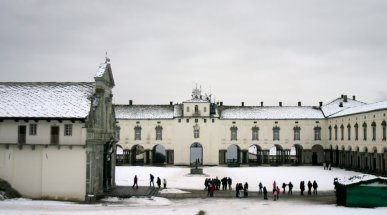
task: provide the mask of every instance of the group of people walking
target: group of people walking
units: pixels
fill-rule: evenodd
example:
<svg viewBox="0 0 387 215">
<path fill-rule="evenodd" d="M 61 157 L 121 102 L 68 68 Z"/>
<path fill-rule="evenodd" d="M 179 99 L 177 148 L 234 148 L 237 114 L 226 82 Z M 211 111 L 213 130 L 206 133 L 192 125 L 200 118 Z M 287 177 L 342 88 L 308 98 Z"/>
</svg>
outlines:
<svg viewBox="0 0 387 215">
<path fill-rule="evenodd" d="M 132 189 L 138 189 L 138 179 L 137 175 L 135 175 L 133 181 Z M 150 178 L 149 187 L 155 187 L 154 182 L 155 177 L 154 176 L 153 174 L 150 174 Z M 160 190 L 161 187 L 161 181 L 160 177 L 157 177 L 156 182 L 157 185 Z M 163 187 L 165 190 L 167 185 L 167 181 L 164 177 L 163 179 Z"/>
<path fill-rule="evenodd" d="M 308 195 L 312 195 L 312 187 L 313 189 L 313 194 L 316 195 L 317 195 L 317 191 L 318 185 L 316 181 L 314 179 L 313 183 L 310 181 L 309 180 L 307 184 L 308 190 Z M 305 181 L 301 181 L 300 184 L 301 195 L 304 195 L 305 187 Z"/>
</svg>

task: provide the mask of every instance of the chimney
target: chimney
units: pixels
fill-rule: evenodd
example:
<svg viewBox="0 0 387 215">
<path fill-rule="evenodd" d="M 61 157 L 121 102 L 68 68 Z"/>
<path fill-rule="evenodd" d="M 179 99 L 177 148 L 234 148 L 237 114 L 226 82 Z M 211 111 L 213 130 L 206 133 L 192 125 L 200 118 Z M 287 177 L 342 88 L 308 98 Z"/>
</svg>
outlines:
<svg viewBox="0 0 387 215">
<path fill-rule="evenodd" d="M 282 107 L 282 102 L 279 102 L 279 106 Z"/>
<path fill-rule="evenodd" d="M 348 98 L 347 95 L 344 95 L 344 99 L 343 97 L 344 102 L 348 102 Z"/>
<path fill-rule="evenodd" d="M 170 100 L 170 106 L 174 105 L 173 104 L 172 100 L 171 102 Z"/>
<path fill-rule="evenodd" d="M 319 103 L 320 108 L 321 107 L 323 106 L 323 102 L 321 100 Z"/>
<path fill-rule="evenodd" d="M 345 95 L 341 94 L 341 98 L 344 98 L 344 96 Z"/>
<path fill-rule="evenodd" d="M 220 106 L 223 106 L 223 102 L 220 102 Z"/>
<path fill-rule="evenodd" d="M 353 96 L 353 100 L 356 100 L 356 96 L 354 94 Z"/>
<path fill-rule="evenodd" d="M 299 106 L 301 106 L 301 102 L 299 100 L 298 105 Z"/>
<path fill-rule="evenodd" d="M 244 107 L 244 102 L 241 102 L 241 106 Z"/>
<path fill-rule="evenodd" d="M 133 104 L 133 100 L 129 100 L 129 106 L 132 106 Z"/>
<path fill-rule="evenodd" d="M 261 101 L 261 107 L 263 107 L 263 101 Z"/>
<path fill-rule="evenodd" d="M 339 105 L 339 107 L 343 107 L 343 102 L 340 102 Z"/>
</svg>

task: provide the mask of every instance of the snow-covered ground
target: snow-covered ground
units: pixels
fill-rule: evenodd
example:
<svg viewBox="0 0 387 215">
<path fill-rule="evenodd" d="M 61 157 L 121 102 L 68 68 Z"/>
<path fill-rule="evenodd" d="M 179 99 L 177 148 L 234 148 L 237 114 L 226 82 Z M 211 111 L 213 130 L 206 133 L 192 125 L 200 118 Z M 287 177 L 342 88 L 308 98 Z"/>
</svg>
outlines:
<svg viewBox="0 0 387 215">
<path fill-rule="evenodd" d="M 359 214 L 359 215 L 372 213 L 374 215 L 387 213 L 387 208 L 368 209 L 339 207 L 335 205 L 320 204 L 308 201 L 306 202 L 299 199 L 281 199 L 277 201 L 268 200 L 266 201 L 257 198 L 243 199 L 204 198 L 186 199 L 175 199 L 171 200 L 159 197 L 149 198 L 134 198 L 127 199 L 111 198 L 105 199 L 106 203 L 101 203 L 89 205 L 66 202 L 52 201 L 38 201 L 26 199 L 17 199 L 0 201 L 0 214 L 33 214 L 83 214 L 87 215 L 124 214 L 136 214 L 175 215 L 179 214 L 192 215 L 197 214 L 202 210 L 207 215 L 248 214 L 296 214 L 300 215 L 319 214 L 336 214 L 347 215 Z M 229 177 L 233 178 L 234 183 L 247 181 L 250 184 L 251 190 L 256 190 L 259 181 L 268 186 L 275 180 L 279 183 L 291 181 L 296 185 L 294 190 L 298 190 L 298 184 L 300 180 L 316 180 L 319 184 L 319 190 L 333 190 L 333 177 L 349 177 L 360 174 L 356 172 L 334 169 L 331 171 L 324 170 L 320 167 L 256 167 L 236 168 L 214 167 L 205 167 L 204 172 L 210 177 Z M 183 188 L 196 189 L 203 189 L 203 183 L 205 176 L 193 176 L 189 175 L 189 168 L 179 167 L 117 167 L 116 176 L 118 185 L 131 185 L 134 175 L 138 174 L 140 186 L 147 186 L 149 183 L 149 174 L 151 173 L 157 177 L 168 179 L 169 192 L 182 192 L 179 190 Z"/>
</svg>

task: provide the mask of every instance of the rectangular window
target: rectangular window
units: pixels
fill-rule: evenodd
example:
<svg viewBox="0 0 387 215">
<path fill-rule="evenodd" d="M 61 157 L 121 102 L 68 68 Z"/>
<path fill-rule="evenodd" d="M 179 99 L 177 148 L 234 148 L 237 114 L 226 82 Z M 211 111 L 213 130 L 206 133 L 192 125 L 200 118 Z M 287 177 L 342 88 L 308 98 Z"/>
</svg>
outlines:
<svg viewBox="0 0 387 215">
<path fill-rule="evenodd" d="M 194 129 L 194 138 L 199 138 L 200 134 L 200 133 L 199 129 Z"/>
<path fill-rule="evenodd" d="M 204 119 L 204 123 L 208 122 L 207 121 L 207 119 Z"/>
<path fill-rule="evenodd" d="M 26 126 L 22 125 L 18 127 L 18 143 L 21 144 L 25 144 L 26 142 Z"/>
<path fill-rule="evenodd" d="M 181 123 L 181 119 L 178 119 L 178 122 Z"/>
<path fill-rule="evenodd" d="M 141 140 L 141 127 L 140 126 L 136 126 L 134 129 L 135 133 L 135 135 L 134 139 L 137 140 Z"/>
<path fill-rule="evenodd" d="M 230 132 L 231 130 L 231 140 L 237 140 L 237 127 L 231 127 Z"/>
<path fill-rule="evenodd" d="M 186 122 L 189 123 L 189 119 L 186 119 Z"/>
<path fill-rule="evenodd" d="M 59 126 L 52 126 L 51 129 L 51 134 L 50 143 L 56 145 L 60 144 L 59 143 Z"/>
<path fill-rule="evenodd" d="M 344 138 L 344 127 L 342 126 L 340 127 L 341 135 L 341 139 L 343 142 Z"/>
<path fill-rule="evenodd" d="M 216 122 L 215 121 L 215 119 L 212 119 L 212 123 Z"/>
<path fill-rule="evenodd" d="M 64 136 L 72 136 L 72 124 L 65 124 L 64 127 Z"/>
<path fill-rule="evenodd" d="M 355 125 L 355 140 L 358 140 L 358 135 L 359 137 L 358 133 L 359 135 L 358 129 L 357 125 L 356 127 Z"/>
<path fill-rule="evenodd" d="M 280 129 L 278 127 L 274 127 L 276 128 L 273 128 L 273 140 L 280 140 Z"/>
<path fill-rule="evenodd" d="M 317 140 L 321 140 L 321 128 L 319 127 L 315 127 L 314 132 L 314 139 Z"/>
<path fill-rule="evenodd" d="M 29 135 L 32 136 L 36 136 L 37 134 L 37 124 L 30 124 L 29 127 Z"/>
<path fill-rule="evenodd" d="M 332 140 L 332 129 L 330 125 L 329 130 L 329 140 Z"/>
<path fill-rule="evenodd" d="M 334 130 L 335 134 L 335 140 L 339 139 L 338 138 L 338 130 L 336 125 L 334 128 L 335 132 Z"/>
<path fill-rule="evenodd" d="M 294 129 L 294 140 L 300 140 L 300 129 Z"/>
<path fill-rule="evenodd" d="M 205 106 L 204 108 L 204 112 L 207 112 L 207 108 Z"/>
<path fill-rule="evenodd" d="M 252 140 L 259 140 L 259 132 L 258 128 L 253 128 L 252 131 Z"/>
<path fill-rule="evenodd" d="M 156 127 L 156 140 L 162 140 L 162 128 L 163 127 L 160 126 Z"/>
<path fill-rule="evenodd" d="M 351 140 L 351 126 L 348 125 L 347 130 L 348 128 L 348 140 Z"/>
<path fill-rule="evenodd" d="M 186 112 L 190 112 L 189 106 L 186 107 Z"/>
</svg>

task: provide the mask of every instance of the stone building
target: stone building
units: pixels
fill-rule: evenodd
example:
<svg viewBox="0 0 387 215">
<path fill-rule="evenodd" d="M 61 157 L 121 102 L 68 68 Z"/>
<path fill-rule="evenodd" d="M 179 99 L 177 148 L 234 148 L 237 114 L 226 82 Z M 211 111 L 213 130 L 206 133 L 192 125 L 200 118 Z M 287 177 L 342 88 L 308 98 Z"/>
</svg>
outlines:
<svg viewBox="0 0 387 215">
<path fill-rule="evenodd" d="M 238 106 L 228 106 L 220 102 L 213 102 L 209 96 L 202 94 L 201 89 L 195 88 L 190 99 L 181 103 L 165 105 L 135 105 L 131 99 L 127 105 L 115 105 L 117 117 L 121 131 L 121 136 L 118 146 L 122 148 L 124 153 L 123 162 L 132 165 L 163 165 L 167 164 L 176 165 L 227 165 L 231 166 L 248 165 L 296 165 L 309 164 L 318 165 L 323 163 L 363 171 L 370 171 L 382 174 L 386 172 L 387 147 L 386 140 L 386 124 L 387 102 L 368 104 L 344 95 L 326 104 L 321 103 L 316 106 L 302 106 L 300 101 L 297 106 L 285 106 L 280 102 L 278 106 L 266 106 L 262 103 L 257 106 L 245 106 L 243 102 Z"/>
<path fill-rule="evenodd" d="M 88 197 L 100 195 L 115 185 L 115 152 L 118 139 L 114 109 L 112 103 L 112 89 L 115 85 L 110 64 L 107 59 L 99 68 L 93 82 L 12 82 L 0 83 L 0 178 L 6 180 L 25 197 L 37 198 L 83 201 Z"/>
</svg>

